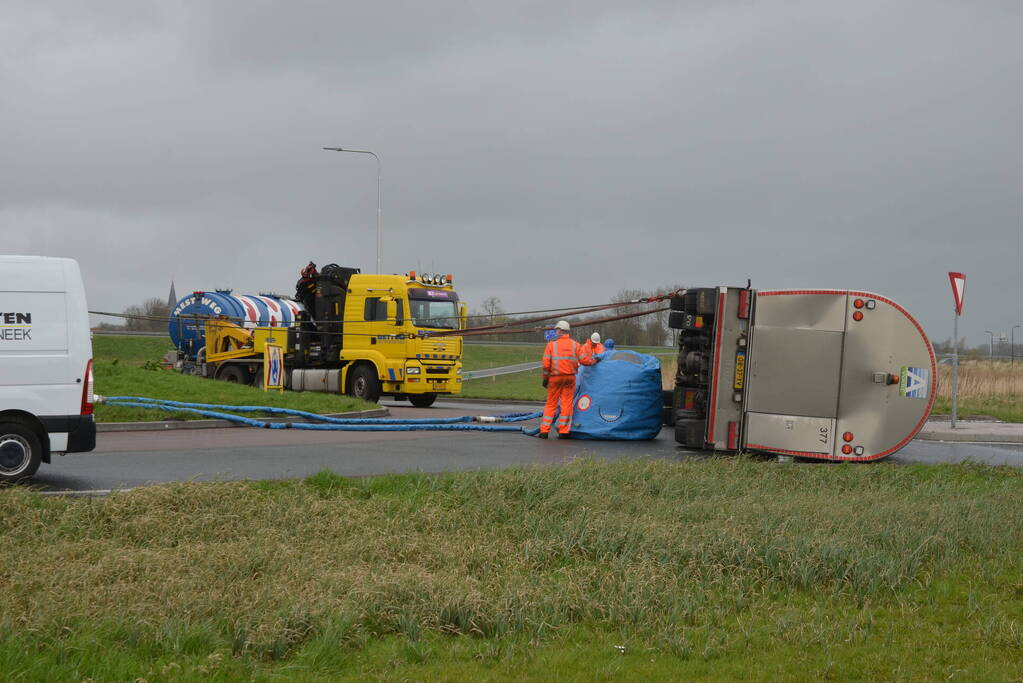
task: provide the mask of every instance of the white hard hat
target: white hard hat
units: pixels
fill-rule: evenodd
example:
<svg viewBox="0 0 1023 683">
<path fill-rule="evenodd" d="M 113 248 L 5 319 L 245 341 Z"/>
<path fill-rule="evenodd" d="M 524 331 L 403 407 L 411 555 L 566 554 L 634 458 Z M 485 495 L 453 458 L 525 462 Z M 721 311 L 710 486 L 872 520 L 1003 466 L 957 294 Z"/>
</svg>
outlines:
<svg viewBox="0 0 1023 683">
<path fill-rule="evenodd" d="M 555 328 L 559 330 L 568 331 L 570 330 L 570 326 L 568 322 L 564 320 L 561 320 L 556 323 Z"/>
<path fill-rule="evenodd" d="M 600 343 L 601 339 L 599 332 L 595 332 L 591 334 L 590 339 L 594 344 Z"/>
</svg>

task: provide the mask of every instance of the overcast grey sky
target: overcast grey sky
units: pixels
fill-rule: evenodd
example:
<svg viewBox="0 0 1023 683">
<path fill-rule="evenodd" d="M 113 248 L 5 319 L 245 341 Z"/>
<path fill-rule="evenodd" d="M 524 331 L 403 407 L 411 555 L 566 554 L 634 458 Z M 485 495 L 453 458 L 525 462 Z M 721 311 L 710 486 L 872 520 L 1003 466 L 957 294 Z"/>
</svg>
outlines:
<svg viewBox="0 0 1023 683">
<path fill-rule="evenodd" d="M 372 157 L 320 151 L 327 144 L 373 150 L 383 157 L 384 271 L 415 269 L 450 273 L 470 306 L 497 295 L 509 310 L 602 303 L 621 289 L 649 289 L 675 282 L 696 286 L 743 284 L 748 276 L 757 288 L 812 287 L 864 288 L 891 296 L 915 313 L 933 339 L 952 336 L 952 300 L 946 272 L 959 269 L 969 277 L 962 330 L 974 346 L 1022 321 L 1020 256 L 1023 251 L 1023 2 L 978 0 L 909 2 L 373 2 L 49 2 L 6 0 L 0 6 L 0 252 L 77 257 L 83 268 L 91 309 L 120 310 L 149 296 L 165 297 L 172 277 L 179 292 L 228 286 L 242 292 L 289 291 L 307 260 L 375 269 L 375 167 Z"/>
</svg>

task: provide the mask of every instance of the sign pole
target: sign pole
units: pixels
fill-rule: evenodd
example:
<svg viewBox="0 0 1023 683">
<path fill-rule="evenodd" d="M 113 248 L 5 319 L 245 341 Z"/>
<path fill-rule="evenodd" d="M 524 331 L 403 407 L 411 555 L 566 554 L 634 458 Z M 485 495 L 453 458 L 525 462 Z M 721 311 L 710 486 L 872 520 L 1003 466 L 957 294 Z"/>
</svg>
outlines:
<svg viewBox="0 0 1023 683">
<path fill-rule="evenodd" d="M 958 321 L 959 315 L 957 311 L 954 318 L 953 360 L 952 358 L 952 396 L 951 419 L 951 428 L 956 430 L 957 414 L 958 373 Z"/>
<path fill-rule="evenodd" d="M 959 358 L 958 353 L 958 319 L 961 314 L 965 291 L 966 276 L 959 272 L 949 272 L 949 278 L 953 293 L 955 307 L 952 367 L 951 408 L 951 428 L 955 430 L 957 421 L 958 375 Z"/>
</svg>

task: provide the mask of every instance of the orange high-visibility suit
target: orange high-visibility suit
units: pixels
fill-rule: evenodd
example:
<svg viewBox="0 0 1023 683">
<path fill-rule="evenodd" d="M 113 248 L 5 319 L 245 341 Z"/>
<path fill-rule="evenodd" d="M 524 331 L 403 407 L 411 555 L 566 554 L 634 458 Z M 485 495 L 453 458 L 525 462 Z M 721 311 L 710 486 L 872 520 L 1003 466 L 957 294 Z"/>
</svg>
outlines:
<svg viewBox="0 0 1023 683">
<path fill-rule="evenodd" d="M 570 432 L 575 384 L 575 377 L 579 364 L 591 365 L 596 362 L 590 355 L 581 355 L 581 346 L 567 334 L 561 334 L 558 338 L 547 343 L 542 361 L 543 375 L 548 390 L 546 403 L 540 427 L 540 434 L 549 434 L 557 415 L 557 430 L 559 434 L 566 435 Z"/>
<path fill-rule="evenodd" d="M 589 339 L 581 345 L 580 357 L 586 356 L 587 357 L 591 357 L 606 351 L 605 347 L 601 342 L 594 343 Z M 589 365 L 592 363 L 582 363 L 585 365 Z"/>
</svg>

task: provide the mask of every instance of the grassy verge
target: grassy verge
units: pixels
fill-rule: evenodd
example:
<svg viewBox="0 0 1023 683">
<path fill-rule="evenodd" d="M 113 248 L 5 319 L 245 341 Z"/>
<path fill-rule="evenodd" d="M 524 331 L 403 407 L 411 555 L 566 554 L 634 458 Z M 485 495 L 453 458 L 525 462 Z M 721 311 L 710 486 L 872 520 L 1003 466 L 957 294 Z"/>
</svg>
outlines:
<svg viewBox="0 0 1023 683">
<path fill-rule="evenodd" d="M 959 367 L 958 390 L 958 415 L 964 417 L 992 417 L 1009 422 L 1023 422 L 1023 363 L 1013 365 L 1003 361 L 963 361 Z M 933 413 L 946 415 L 951 413 L 951 369 L 946 363 L 938 366 L 937 391 Z"/>
<path fill-rule="evenodd" d="M 1008 396 L 997 396 L 993 397 L 969 397 L 958 399 L 957 414 L 960 418 L 991 417 L 1007 422 L 1023 422 L 1023 398 Z M 951 399 L 938 397 L 935 401 L 932 411 L 933 415 L 951 415 Z"/>
<path fill-rule="evenodd" d="M 334 413 L 370 409 L 377 406 L 347 396 L 310 392 L 265 392 L 255 388 L 179 374 L 171 370 L 160 369 L 157 364 L 172 347 L 167 339 L 140 337 L 97 336 L 93 340 L 95 387 L 97 393 L 106 396 L 128 395 L 191 402 L 230 405 L 262 405 L 303 410 L 318 413 Z M 170 413 L 164 411 L 101 405 L 96 406 L 95 414 L 97 422 L 125 422 L 179 419 L 203 419 L 200 415 L 192 413 Z"/>
<path fill-rule="evenodd" d="M 493 377 L 468 380 L 463 380 L 461 396 L 468 398 L 506 399 L 515 400 L 530 400 L 541 401 L 545 400 L 547 391 L 543 387 L 541 370 L 535 370 Z"/>
<path fill-rule="evenodd" d="M 94 361 L 96 393 L 106 396 L 140 396 L 180 401 L 224 405 L 254 405 L 298 409 L 322 414 L 372 409 L 378 406 L 343 395 L 310 392 L 266 392 L 252 387 L 179 374 L 173 370 L 151 369 L 122 364 L 112 361 Z M 201 416 L 193 413 L 174 413 L 158 410 L 100 405 L 96 406 L 95 413 L 97 422 L 122 422 L 179 419 L 205 419 Z M 253 413 L 251 417 L 259 417 L 262 413 Z"/>
<path fill-rule="evenodd" d="M 720 678 L 805 680 L 823 678 L 1007 680 L 1023 676 L 1023 589 L 1017 565 L 1023 550 L 1023 473 L 986 467 L 783 466 L 733 459 L 702 462 L 575 463 L 571 466 L 432 476 L 414 475 L 350 480 L 326 472 L 304 481 L 159 486 L 97 500 L 45 498 L 25 489 L 0 490 L 0 516 L 6 520 L 0 577 L 0 671 L 15 680 L 204 680 L 469 679 Z"/>
</svg>

